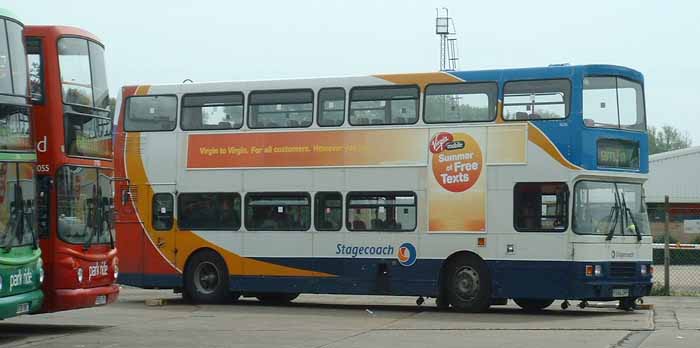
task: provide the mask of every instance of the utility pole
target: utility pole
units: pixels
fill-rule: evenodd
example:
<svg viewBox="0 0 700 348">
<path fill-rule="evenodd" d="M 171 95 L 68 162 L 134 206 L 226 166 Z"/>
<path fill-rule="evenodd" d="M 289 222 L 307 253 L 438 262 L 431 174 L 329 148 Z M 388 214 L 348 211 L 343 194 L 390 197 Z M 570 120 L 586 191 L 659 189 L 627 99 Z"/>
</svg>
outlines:
<svg viewBox="0 0 700 348">
<path fill-rule="evenodd" d="M 457 69 L 457 61 L 459 61 L 456 43 L 457 40 L 456 35 L 456 30 L 453 19 L 449 15 L 449 10 L 443 7 L 442 16 L 440 9 L 436 9 L 436 29 L 435 33 L 440 37 L 440 71 L 453 71 Z"/>
<path fill-rule="evenodd" d="M 670 250 L 669 246 L 670 236 L 669 224 L 670 218 L 670 210 L 669 197 L 670 196 L 666 195 L 664 201 L 665 218 L 664 227 L 664 291 L 666 296 L 670 296 Z"/>
</svg>

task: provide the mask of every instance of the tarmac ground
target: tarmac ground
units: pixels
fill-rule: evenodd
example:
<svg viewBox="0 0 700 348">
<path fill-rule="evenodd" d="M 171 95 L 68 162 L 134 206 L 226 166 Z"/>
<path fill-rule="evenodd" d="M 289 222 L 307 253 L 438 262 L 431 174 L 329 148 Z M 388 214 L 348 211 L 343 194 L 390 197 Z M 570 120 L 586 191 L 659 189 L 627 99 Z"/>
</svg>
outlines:
<svg viewBox="0 0 700 348">
<path fill-rule="evenodd" d="M 253 299 L 243 299 L 236 304 L 218 305 L 192 305 L 184 303 L 179 295 L 163 290 L 146 290 L 124 287 L 118 302 L 107 306 L 47 314 L 21 316 L 0 322 L 0 345 L 8 347 L 69 347 L 73 348 L 154 347 L 326 347 L 486 347 L 695 347 L 700 347 L 700 297 L 645 297 L 645 304 L 653 304 L 653 309 L 628 312 L 615 309 L 613 303 L 581 309 L 574 303 L 565 311 L 558 301 L 543 312 L 533 314 L 524 312 L 511 302 L 505 306 L 494 306 L 487 313 L 471 314 L 437 310 L 433 300 L 429 299 L 421 306 L 416 306 L 416 298 L 371 296 L 303 295 L 290 304 L 281 306 L 264 305 Z"/>
</svg>

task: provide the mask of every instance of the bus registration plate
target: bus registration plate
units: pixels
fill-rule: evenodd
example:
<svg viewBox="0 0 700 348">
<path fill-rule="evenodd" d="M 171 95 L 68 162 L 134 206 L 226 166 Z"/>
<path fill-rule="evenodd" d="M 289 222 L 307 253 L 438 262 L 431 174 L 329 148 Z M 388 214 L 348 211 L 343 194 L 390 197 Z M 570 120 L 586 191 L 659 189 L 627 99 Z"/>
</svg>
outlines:
<svg viewBox="0 0 700 348">
<path fill-rule="evenodd" d="M 24 314 L 29 312 L 30 308 L 30 303 L 19 303 L 17 307 L 16 314 Z"/>
<path fill-rule="evenodd" d="M 628 297 L 629 295 L 629 289 L 621 288 L 614 288 L 612 291 L 612 296 L 615 297 Z"/>
<path fill-rule="evenodd" d="M 107 303 L 107 299 L 106 295 L 101 295 L 97 296 L 95 301 L 95 305 L 103 305 Z"/>
</svg>

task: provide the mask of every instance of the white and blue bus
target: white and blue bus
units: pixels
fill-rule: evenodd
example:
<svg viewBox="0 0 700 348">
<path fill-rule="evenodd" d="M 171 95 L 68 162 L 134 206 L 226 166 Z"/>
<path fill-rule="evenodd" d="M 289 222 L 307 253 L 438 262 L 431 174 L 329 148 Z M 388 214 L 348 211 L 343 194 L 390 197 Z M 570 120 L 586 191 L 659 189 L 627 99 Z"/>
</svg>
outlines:
<svg viewBox="0 0 700 348">
<path fill-rule="evenodd" d="M 648 151 L 642 74 L 629 68 L 606 65 L 587 65 L 513 69 L 254 81 L 123 86 L 115 118 L 115 194 L 117 243 L 122 255 L 120 283 L 146 288 L 173 288 L 194 302 L 219 302 L 250 295 L 266 302 L 287 302 L 304 293 L 420 296 L 436 298 L 438 306 L 478 312 L 511 299 L 528 311 L 546 308 L 555 300 L 618 301 L 625 310 L 651 291 L 651 240 L 643 190 L 648 170 Z"/>
</svg>

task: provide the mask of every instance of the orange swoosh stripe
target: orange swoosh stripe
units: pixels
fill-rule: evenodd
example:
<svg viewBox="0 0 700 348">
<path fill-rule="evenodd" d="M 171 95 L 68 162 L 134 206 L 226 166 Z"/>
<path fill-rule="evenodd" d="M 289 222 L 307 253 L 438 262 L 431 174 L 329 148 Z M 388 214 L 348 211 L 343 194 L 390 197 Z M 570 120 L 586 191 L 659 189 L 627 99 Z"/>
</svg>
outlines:
<svg viewBox="0 0 700 348">
<path fill-rule="evenodd" d="M 220 247 L 204 239 L 191 231 L 178 230 L 176 244 L 178 255 L 189 255 L 199 249 L 204 248 L 209 248 L 216 251 L 224 258 L 230 274 L 235 275 L 288 276 L 305 277 L 333 277 L 337 275 L 288 267 L 243 257 Z M 132 183 L 143 186 L 146 192 L 139 192 L 137 210 L 140 216 L 150 216 L 152 198 L 154 193 L 149 183 L 139 150 L 140 146 L 140 133 L 129 133 L 125 157 L 128 171 L 128 176 Z M 164 256 L 170 260 L 176 259 L 176 266 L 181 273 L 184 268 L 185 260 L 181 257 L 176 257 L 172 248 L 167 250 L 161 250 Z M 157 232 L 143 219 L 141 219 L 152 243 L 160 238 L 164 238 L 164 232 Z M 175 231 L 165 232 L 172 236 Z"/>
<path fill-rule="evenodd" d="M 547 136 L 538 128 L 531 123 L 528 123 L 528 137 L 529 141 L 537 145 L 547 153 L 554 159 L 564 166 L 570 169 L 575 170 L 581 170 L 582 168 L 572 163 L 565 158 Z"/>
<path fill-rule="evenodd" d="M 454 83 L 463 82 L 463 80 L 444 72 L 435 72 L 431 73 L 400 74 L 386 74 L 374 75 L 374 76 L 395 84 L 415 84 L 419 85 L 421 91 L 424 91 L 426 85 L 434 83 Z"/>
<path fill-rule="evenodd" d="M 135 95 L 147 95 L 150 90 L 151 85 L 138 85 L 134 94 Z"/>
</svg>

